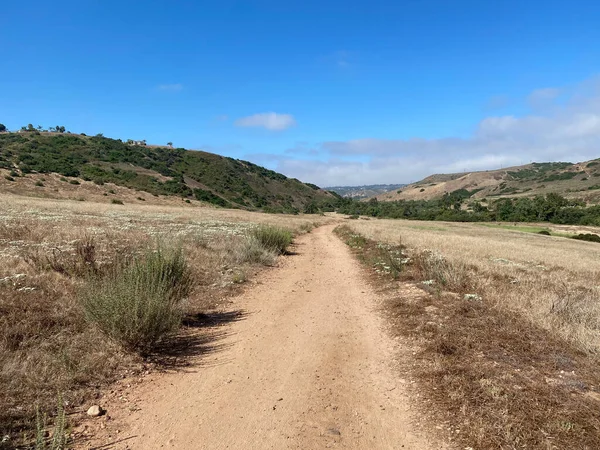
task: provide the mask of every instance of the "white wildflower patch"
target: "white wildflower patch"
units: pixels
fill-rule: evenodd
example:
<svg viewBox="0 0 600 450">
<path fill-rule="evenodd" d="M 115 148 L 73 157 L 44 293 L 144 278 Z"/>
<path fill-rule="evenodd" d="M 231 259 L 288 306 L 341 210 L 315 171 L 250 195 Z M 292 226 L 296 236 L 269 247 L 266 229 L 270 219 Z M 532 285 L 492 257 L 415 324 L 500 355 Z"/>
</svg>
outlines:
<svg viewBox="0 0 600 450">
<path fill-rule="evenodd" d="M 3 283 L 10 282 L 14 284 L 17 281 L 27 276 L 26 275 L 26 274 L 21 273 L 10 276 L 4 277 L 5 278 L 0 278 L 0 283 Z"/>
</svg>

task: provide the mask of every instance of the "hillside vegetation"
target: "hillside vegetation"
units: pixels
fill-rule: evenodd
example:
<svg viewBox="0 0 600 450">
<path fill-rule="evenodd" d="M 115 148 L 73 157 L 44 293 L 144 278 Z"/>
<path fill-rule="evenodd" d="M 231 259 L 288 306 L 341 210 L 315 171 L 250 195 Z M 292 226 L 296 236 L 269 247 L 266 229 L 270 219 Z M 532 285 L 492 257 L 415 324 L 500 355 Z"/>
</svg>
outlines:
<svg viewBox="0 0 600 450">
<path fill-rule="evenodd" d="M 503 198 L 495 200 L 489 200 L 485 203 L 471 199 L 473 192 L 463 189 L 444 194 L 441 198 L 430 200 L 416 200 L 378 201 L 374 198 L 366 202 L 348 201 L 336 210 L 341 213 L 350 214 L 354 217 L 365 215 L 382 218 L 468 222 L 487 222 L 491 221 L 510 222 L 550 222 L 555 224 L 600 226 L 600 205 L 586 205 L 584 201 L 575 199 L 570 200 L 554 193 L 544 195 L 538 195 L 532 198 Z"/>
<path fill-rule="evenodd" d="M 99 185 L 110 183 L 156 195 L 177 196 L 187 199 L 195 199 L 219 206 L 276 212 L 296 212 L 334 200 L 336 196 L 313 185 L 303 183 L 249 162 L 200 151 L 191 151 L 181 148 L 153 147 L 142 145 L 130 145 L 121 141 L 104 137 L 30 131 L 30 132 L 0 134 L 0 169 L 11 171 L 5 178 L 9 180 L 32 173 L 48 174 L 52 173 L 93 182 Z"/>
<path fill-rule="evenodd" d="M 567 162 L 532 163 L 527 165 L 488 171 L 432 175 L 418 182 L 413 183 L 393 192 L 384 193 L 377 196 L 378 200 L 390 201 L 399 200 L 428 200 L 440 198 L 445 194 L 464 189 L 470 191 L 473 199 L 516 197 L 531 197 L 553 193 L 569 198 L 576 198 L 581 199 L 588 203 L 600 203 L 600 159 L 574 164 Z"/>
<path fill-rule="evenodd" d="M 327 188 L 328 190 L 336 193 L 345 198 L 351 198 L 358 199 L 374 197 L 375 196 L 400 189 L 406 185 L 404 184 L 379 184 L 375 185 L 351 186 L 335 186 Z"/>
</svg>

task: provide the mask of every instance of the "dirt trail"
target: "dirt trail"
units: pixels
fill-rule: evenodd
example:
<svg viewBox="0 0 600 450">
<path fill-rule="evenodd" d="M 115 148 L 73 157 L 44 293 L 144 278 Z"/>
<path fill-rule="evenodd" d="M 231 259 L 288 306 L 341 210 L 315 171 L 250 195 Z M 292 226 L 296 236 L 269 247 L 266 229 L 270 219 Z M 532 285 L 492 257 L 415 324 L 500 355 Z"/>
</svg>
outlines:
<svg viewBox="0 0 600 450">
<path fill-rule="evenodd" d="M 219 351 L 204 356 L 188 371 L 162 375 L 134 389 L 139 411 L 116 414 L 122 428 L 120 434 L 102 442 L 108 448 L 152 449 L 159 448 L 194 449 L 311 449 L 333 448 L 356 449 L 421 449 L 438 448 L 415 430 L 415 420 L 409 408 L 403 385 L 390 366 L 395 344 L 386 336 L 376 309 L 377 297 L 362 278 L 361 269 L 344 244 L 334 235 L 330 224 L 298 239 L 296 255 L 285 258 L 279 268 L 263 273 L 259 278 L 259 284 L 234 300 L 234 307 L 247 311 L 246 319 L 227 325 L 229 333 Z"/>
</svg>

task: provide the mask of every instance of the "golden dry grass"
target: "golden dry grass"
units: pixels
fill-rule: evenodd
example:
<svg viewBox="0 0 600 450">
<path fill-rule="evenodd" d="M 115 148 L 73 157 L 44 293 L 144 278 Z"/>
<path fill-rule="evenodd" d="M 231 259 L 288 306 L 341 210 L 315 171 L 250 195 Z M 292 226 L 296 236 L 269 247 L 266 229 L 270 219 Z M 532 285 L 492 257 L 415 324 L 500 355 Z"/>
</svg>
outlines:
<svg viewBox="0 0 600 450">
<path fill-rule="evenodd" d="M 453 263 L 470 268 L 473 293 L 484 296 L 487 302 L 519 313 L 537 325 L 557 333 L 590 353 L 597 354 L 600 350 L 600 245 L 561 237 L 553 237 L 487 227 L 477 224 L 381 220 L 348 222 L 352 229 L 375 240 L 404 244 L 416 253 L 427 249 L 437 252 Z M 561 231 L 568 231 L 566 227 L 561 227 Z"/>
<path fill-rule="evenodd" d="M 86 323 L 77 296 L 78 288 L 85 282 L 86 264 L 90 257 L 102 269 L 125 257 L 138 254 L 159 241 L 181 244 L 192 272 L 195 287 L 186 304 L 186 313 L 195 314 L 219 307 L 225 297 L 263 265 L 273 263 L 277 256 L 257 247 L 247 236 L 258 224 L 266 224 L 286 228 L 296 233 L 308 232 L 312 227 L 332 219 L 319 216 L 285 216 L 208 208 L 151 204 L 119 205 L 68 200 L 48 200 L 0 193 L 0 386 L 0 434 L 17 436 L 34 425 L 36 403 L 44 411 L 52 413 L 58 395 L 62 395 L 70 412 L 127 371 L 141 369 L 147 362 L 108 339 L 94 326 Z M 93 242 L 92 250 L 85 250 L 85 242 Z"/>
<path fill-rule="evenodd" d="M 398 362 L 399 370 L 410 379 L 423 416 L 459 448 L 495 449 L 537 448 L 542 449 L 600 449 L 600 382 L 593 340 L 588 339 L 592 324 L 584 320 L 590 313 L 597 320 L 595 301 L 586 297 L 582 308 L 574 304 L 561 304 L 562 310 L 551 309 L 545 318 L 541 311 L 526 311 L 527 307 L 542 305 L 546 295 L 552 295 L 534 281 L 549 283 L 544 274 L 548 271 L 559 273 L 567 271 L 568 267 L 561 266 L 548 269 L 549 260 L 538 260 L 498 258 L 504 244 L 523 238 L 518 246 L 509 246 L 511 251 L 528 251 L 527 242 L 542 236 L 528 235 L 516 237 L 492 230 L 482 238 L 478 238 L 476 229 L 458 224 L 392 222 L 388 221 L 349 221 L 338 232 L 370 270 L 373 283 L 385 299 L 381 306 L 392 333 L 412 350 L 412 358 L 405 353 Z M 528 304 L 514 305 L 526 295 L 534 296 L 536 301 Z M 378 240 L 368 239 L 357 233 L 357 229 L 378 236 Z M 562 241 L 574 254 L 579 256 L 580 246 L 570 248 L 571 241 Z M 397 245 L 402 235 L 411 248 Z M 588 338 L 582 341 L 571 334 L 574 329 L 579 338 Z M 478 247 L 468 254 L 469 245 Z M 586 278 L 569 280 L 584 283 Z M 485 249 L 483 242 L 491 243 Z M 576 268 L 585 269 L 584 263 Z"/>
</svg>

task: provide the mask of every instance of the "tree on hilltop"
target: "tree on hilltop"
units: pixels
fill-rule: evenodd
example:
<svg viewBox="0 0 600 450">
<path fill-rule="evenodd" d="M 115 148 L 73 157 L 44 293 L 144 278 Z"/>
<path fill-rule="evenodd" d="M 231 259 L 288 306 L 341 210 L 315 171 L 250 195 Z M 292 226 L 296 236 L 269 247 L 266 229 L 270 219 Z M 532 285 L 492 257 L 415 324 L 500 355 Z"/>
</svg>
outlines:
<svg viewBox="0 0 600 450">
<path fill-rule="evenodd" d="M 8 130 L 7 129 L 5 125 L 1 123 L 0 124 L 0 132 L 4 132 Z"/>
</svg>

